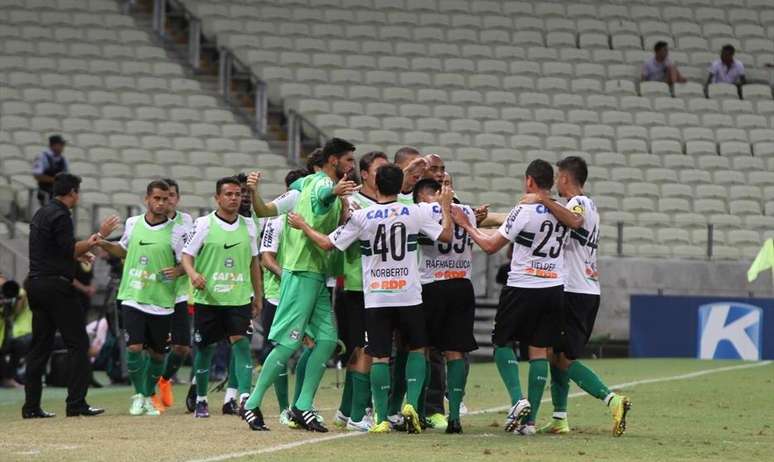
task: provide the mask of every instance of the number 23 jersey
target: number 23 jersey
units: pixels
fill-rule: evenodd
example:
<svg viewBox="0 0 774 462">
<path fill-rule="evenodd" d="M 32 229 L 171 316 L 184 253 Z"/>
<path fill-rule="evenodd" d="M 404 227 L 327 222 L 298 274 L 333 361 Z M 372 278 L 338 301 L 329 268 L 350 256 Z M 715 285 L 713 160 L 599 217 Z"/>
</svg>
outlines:
<svg viewBox="0 0 774 462">
<path fill-rule="evenodd" d="M 436 203 L 424 204 L 404 204 L 396 202 L 376 204 L 365 209 L 355 211 L 347 222 L 331 233 L 329 237 L 334 246 L 340 250 L 344 250 L 358 239 L 360 244 L 363 273 L 363 288 L 366 308 L 415 306 L 422 303 L 420 279 L 417 254 L 417 240 L 420 232 L 436 241 L 443 230 L 434 213 L 434 207 L 440 214 L 440 205 Z"/>
<path fill-rule="evenodd" d="M 497 231 L 509 241 L 514 243 L 507 285 L 511 287 L 528 288 L 543 288 L 564 285 L 564 261 L 563 248 L 570 235 L 568 227 L 559 222 L 547 208 L 540 204 L 522 204 L 512 209 L 506 220 Z"/>
</svg>

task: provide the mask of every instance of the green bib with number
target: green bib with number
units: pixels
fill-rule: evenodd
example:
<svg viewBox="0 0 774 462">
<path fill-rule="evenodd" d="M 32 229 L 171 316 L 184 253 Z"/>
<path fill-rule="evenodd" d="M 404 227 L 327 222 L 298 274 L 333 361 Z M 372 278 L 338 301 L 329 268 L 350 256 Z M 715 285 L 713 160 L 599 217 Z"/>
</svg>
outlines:
<svg viewBox="0 0 774 462">
<path fill-rule="evenodd" d="M 163 274 L 162 270 L 176 266 L 176 260 L 172 246 L 172 231 L 175 223 L 169 219 L 165 224 L 154 229 L 149 228 L 146 224 L 144 216 L 140 216 L 134 226 L 128 243 L 122 278 L 117 299 L 126 301 L 131 300 L 138 303 L 152 305 L 172 309 L 175 303 L 176 289 L 176 282 Z"/>
<path fill-rule="evenodd" d="M 245 220 L 250 218 L 238 217 L 238 225 L 235 231 L 227 231 L 222 228 L 213 212 L 208 218 L 210 222 L 207 235 L 198 254 L 195 259 L 195 270 L 205 278 L 206 285 L 204 290 L 194 289 L 194 303 L 219 306 L 242 306 L 250 303 L 253 292 L 251 280 L 252 243 Z"/>
</svg>

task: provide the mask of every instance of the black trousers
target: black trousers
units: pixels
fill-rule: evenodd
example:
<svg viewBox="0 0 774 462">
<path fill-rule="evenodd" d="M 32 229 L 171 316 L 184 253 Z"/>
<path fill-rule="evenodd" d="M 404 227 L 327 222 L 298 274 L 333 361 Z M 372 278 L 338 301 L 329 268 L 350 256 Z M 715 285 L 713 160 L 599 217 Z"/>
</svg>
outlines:
<svg viewBox="0 0 774 462">
<path fill-rule="evenodd" d="M 42 394 L 42 378 L 52 351 L 55 333 L 59 330 L 68 353 L 68 384 L 67 409 L 78 409 L 87 406 L 85 399 L 90 379 L 91 366 L 88 357 L 89 341 L 85 328 L 85 314 L 71 282 L 61 278 L 30 279 L 28 291 L 30 306 L 33 314 L 32 327 L 32 343 L 27 359 L 24 409 L 33 410 L 39 408 Z"/>
</svg>

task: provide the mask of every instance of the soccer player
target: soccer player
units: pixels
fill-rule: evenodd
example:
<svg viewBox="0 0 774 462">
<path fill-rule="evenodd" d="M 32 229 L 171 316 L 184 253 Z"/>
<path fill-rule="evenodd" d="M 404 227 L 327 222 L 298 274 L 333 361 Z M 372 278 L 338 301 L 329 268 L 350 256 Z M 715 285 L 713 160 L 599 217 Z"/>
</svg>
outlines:
<svg viewBox="0 0 774 462">
<path fill-rule="evenodd" d="M 510 243 L 515 242 L 507 284 L 501 292 L 492 339 L 495 350 L 494 355 L 498 370 L 511 398 L 511 407 L 506 420 L 505 431 L 531 436 L 536 432 L 534 423 L 548 376 L 548 355 L 551 347 L 559 340 L 563 297 L 563 248 L 569 236 L 568 227 L 557 220 L 546 207 L 540 204 L 523 204 L 516 206 L 495 234 L 486 234 L 470 224 L 464 213 L 456 208 L 453 212 L 454 219 L 487 254 L 495 253 Z M 548 192 L 553 184 L 554 174 L 552 165 L 538 158 L 529 164 L 525 173 L 525 189 L 527 193 Z M 518 372 L 518 363 L 514 351 L 507 345 L 514 340 L 528 343 L 530 360 L 528 400 L 523 398 Z"/>
<path fill-rule="evenodd" d="M 563 223 L 571 229 L 564 253 L 565 257 L 564 310 L 561 342 L 554 347 L 551 359 L 551 392 L 554 409 L 553 418 L 539 431 L 550 433 L 568 433 L 570 429 L 567 418 L 567 405 L 570 379 L 592 396 L 603 401 L 610 409 L 613 419 L 613 436 L 621 436 L 626 428 L 626 416 L 632 404 L 627 397 L 613 393 L 592 370 L 578 360 L 591 335 L 600 303 L 600 289 L 597 266 L 597 252 L 599 237 L 599 215 L 593 201 L 584 194 L 583 187 L 588 175 L 587 164 L 581 157 L 571 156 L 558 162 L 556 186 L 559 195 L 568 200 L 565 207 L 552 200 L 547 191 L 540 191 L 532 198 L 545 207 Z"/>
<path fill-rule="evenodd" d="M 282 255 L 279 251 L 279 245 L 281 241 L 286 217 L 282 214 L 266 221 L 259 251 L 263 273 L 264 300 L 261 315 L 261 321 L 265 337 L 267 337 L 274 319 L 279 302 L 280 284 L 282 273 Z M 290 424 L 288 393 L 288 374 L 287 369 L 279 374 L 274 386 L 280 410 L 280 424 L 285 425 Z M 300 169 L 289 171 L 285 178 L 287 188 L 297 180 L 309 174 L 306 170 Z M 267 345 L 261 355 L 264 360 L 274 346 L 267 338 L 265 341 Z"/>
<path fill-rule="evenodd" d="M 152 400 L 155 406 L 162 411 L 173 405 L 172 378 L 177 372 L 182 364 L 191 353 L 191 323 L 188 308 L 188 301 L 190 282 L 186 274 L 181 274 L 176 281 L 176 296 L 174 310 L 171 319 L 170 339 L 171 347 L 166 359 L 164 370 L 158 381 L 158 394 L 152 394 Z M 179 185 L 175 180 L 169 178 L 162 180 L 169 185 L 168 210 L 167 216 L 174 224 L 183 228 L 186 238 L 193 228 L 193 220 L 191 215 L 177 210 L 180 197 Z"/>
<path fill-rule="evenodd" d="M 468 370 L 465 363 L 465 354 L 478 348 L 473 334 L 475 311 L 475 295 L 471 280 L 472 258 L 472 240 L 463 228 L 455 224 L 452 240 L 448 243 L 438 243 L 420 235 L 421 254 L 419 267 L 422 286 L 422 295 L 430 346 L 444 355 L 446 363 L 446 386 L 449 402 L 449 419 L 446 428 L 446 433 L 462 433 L 460 418 L 460 409 L 464 393 Z M 427 203 L 434 202 L 442 187 L 441 183 L 431 179 L 423 179 L 417 183 L 414 189 L 414 199 L 416 203 Z M 453 208 L 461 210 L 468 219 L 470 226 L 476 226 L 475 212 L 470 206 L 454 204 Z M 436 220 L 441 220 L 441 213 L 435 213 Z"/>
<path fill-rule="evenodd" d="M 418 150 L 412 147 L 407 146 L 399 149 L 394 156 L 394 163 L 403 170 L 404 176 L 400 194 L 398 196 L 398 202 L 409 204 L 413 203 L 413 197 L 412 193 L 414 185 L 423 177 L 427 168 L 427 160 L 422 156 Z"/>
<path fill-rule="evenodd" d="M 336 310 L 340 337 L 350 353 L 340 407 L 337 411 L 335 423 L 353 431 L 367 431 L 372 427 L 373 421 L 372 417 L 366 414 L 366 408 L 370 407 L 371 396 L 370 387 L 370 377 L 371 357 L 364 352 L 365 340 L 365 312 L 361 255 L 360 245 L 351 245 L 344 252 L 343 272 L 344 276 L 344 290 L 336 301 Z M 359 161 L 360 176 L 363 182 L 360 190 L 347 198 L 351 216 L 355 211 L 366 209 L 376 204 L 378 193 L 376 182 L 376 173 L 378 168 L 389 163 L 387 156 L 382 152 L 375 151 L 365 154 Z"/>
<path fill-rule="evenodd" d="M 452 225 L 449 211 L 453 192 L 447 188 L 442 191 L 440 204 L 403 204 L 396 202 L 403 180 L 403 171 L 395 164 L 379 166 L 376 173 L 379 203 L 355 212 L 345 224 L 328 235 L 315 230 L 299 214 L 289 213 L 289 225 L 300 227 L 320 248 L 345 250 L 358 239 L 362 254 L 361 258 L 367 331 L 366 353 L 374 358 L 370 374 L 373 399 L 376 410 L 376 424 L 370 431 L 377 433 L 390 432 L 391 426 L 387 419 L 390 382 L 389 360 L 392 349 L 393 332 L 397 329 L 410 351 L 406 366 L 407 402 L 402 411 L 410 434 L 422 432 L 416 409 L 425 375 L 425 347 L 427 343 L 417 260 L 417 238 L 420 231 L 434 240 L 450 242 Z M 442 224 L 438 224 L 435 213 L 443 214 Z"/>
<path fill-rule="evenodd" d="M 288 360 L 300 346 L 305 333 L 309 332 L 316 342 L 310 354 L 305 371 L 303 387 L 299 397 L 291 408 L 291 418 L 301 427 L 309 431 L 328 432 L 327 428 L 318 420 L 312 408 L 314 397 L 325 370 L 325 364 L 335 349 L 338 338 L 328 290 L 325 284 L 327 275 L 331 274 L 329 255 L 314 245 L 300 230 L 285 229 L 279 250 L 283 255 L 282 260 L 283 270 L 281 278 L 279 304 L 268 338 L 276 345 L 265 361 L 252 394 L 246 404 L 245 419 L 252 430 L 268 430 L 259 407 L 265 393 L 285 369 Z M 331 232 L 339 224 L 343 207 L 339 197 L 354 192 L 357 184 L 345 178 L 354 165 L 353 153 L 355 148 L 350 142 L 337 138 L 332 138 L 322 147 L 326 162 L 321 172 L 301 178 L 299 188 L 301 192 L 293 209 L 320 232 Z M 256 185 L 259 174 L 253 173 L 248 183 L 253 189 Z M 263 202 L 256 191 L 253 202 L 260 206 Z"/>
<path fill-rule="evenodd" d="M 127 367 L 130 379 L 135 391 L 129 413 L 134 416 L 145 414 L 155 416 L 161 413 L 152 403 L 151 396 L 156 383 L 162 374 L 176 295 L 176 279 L 181 273 L 177 263 L 185 238 L 185 227 L 168 218 L 169 185 L 165 181 L 157 180 L 148 184 L 145 199 L 147 210 L 145 214 L 128 218 L 125 224 L 124 233 L 118 244 L 102 240 L 98 245 L 113 256 L 125 259 L 122 278 L 117 299 L 121 300 L 124 326 L 127 336 Z"/>
<path fill-rule="evenodd" d="M 242 187 L 237 177 L 225 177 L 217 181 L 215 197 L 218 206 L 216 211 L 196 220 L 193 234 L 183 249 L 182 264 L 194 287 L 193 298 L 195 306 L 194 326 L 195 330 L 194 340 L 198 346 L 194 361 L 197 396 L 194 417 L 201 418 L 210 417 L 207 397 L 210 364 L 215 351 L 215 344 L 227 337 L 231 346 L 241 404 L 246 400 L 249 393 L 253 367 L 248 336 L 251 329 L 251 318 L 259 313 L 262 285 L 258 252 L 258 232 L 254 221 L 238 214 L 241 199 Z"/>
</svg>

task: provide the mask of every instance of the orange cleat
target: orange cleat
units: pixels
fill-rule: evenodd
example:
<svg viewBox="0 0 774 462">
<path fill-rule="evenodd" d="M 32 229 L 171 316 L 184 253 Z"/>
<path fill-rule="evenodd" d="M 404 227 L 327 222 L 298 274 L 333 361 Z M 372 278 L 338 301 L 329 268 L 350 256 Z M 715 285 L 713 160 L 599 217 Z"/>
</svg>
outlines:
<svg viewBox="0 0 774 462">
<path fill-rule="evenodd" d="M 174 400 L 172 388 L 172 384 L 171 380 L 167 380 L 162 377 L 160 377 L 157 383 L 158 385 L 158 394 L 160 397 L 160 402 L 166 407 L 172 407 Z"/>
<path fill-rule="evenodd" d="M 154 407 L 161 413 L 163 413 L 167 408 L 164 404 L 162 399 L 158 393 L 155 394 L 151 396 L 151 401 Z"/>
</svg>

